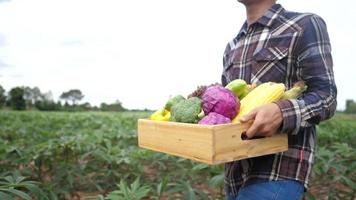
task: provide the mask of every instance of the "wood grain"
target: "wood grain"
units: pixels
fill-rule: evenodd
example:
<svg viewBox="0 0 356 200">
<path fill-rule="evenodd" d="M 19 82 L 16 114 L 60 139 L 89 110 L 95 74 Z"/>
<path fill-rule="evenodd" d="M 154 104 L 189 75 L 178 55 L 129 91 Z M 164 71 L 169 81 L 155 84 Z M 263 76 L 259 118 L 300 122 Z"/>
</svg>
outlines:
<svg viewBox="0 0 356 200">
<path fill-rule="evenodd" d="M 236 160 L 286 151 L 288 148 L 288 139 L 287 134 L 277 134 L 271 137 L 249 140 L 242 140 L 241 135 L 251 124 L 247 123 L 243 124 L 206 125 L 154 121 L 145 119 L 139 119 L 138 124 L 138 142 L 140 147 L 181 157 L 209 164 L 216 164 L 230 162 Z"/>
</svg>

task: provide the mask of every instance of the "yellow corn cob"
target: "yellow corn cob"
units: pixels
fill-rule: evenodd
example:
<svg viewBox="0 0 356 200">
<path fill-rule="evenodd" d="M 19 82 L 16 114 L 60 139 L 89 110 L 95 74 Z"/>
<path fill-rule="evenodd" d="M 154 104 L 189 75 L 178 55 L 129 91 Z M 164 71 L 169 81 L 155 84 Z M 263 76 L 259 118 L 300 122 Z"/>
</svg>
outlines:
<svg viewBox="0 0 356 200">
<path fill-rule="evenodd" d="M 276 101 L 282 98 L 283 94 L 284 94 L 285 88 L 284 84 L 282 83 L 267 82 L 262 84 L 258 86 L 254 89 L 245 97 L 240 101 L 240 109 L 238 115 L 234 118 L 232 122 L 234 123 L 238 123 L 240 118 L 244 115 L 248 114 L 251 111 L 257 107 L 260 106 Z"/>
</svg>

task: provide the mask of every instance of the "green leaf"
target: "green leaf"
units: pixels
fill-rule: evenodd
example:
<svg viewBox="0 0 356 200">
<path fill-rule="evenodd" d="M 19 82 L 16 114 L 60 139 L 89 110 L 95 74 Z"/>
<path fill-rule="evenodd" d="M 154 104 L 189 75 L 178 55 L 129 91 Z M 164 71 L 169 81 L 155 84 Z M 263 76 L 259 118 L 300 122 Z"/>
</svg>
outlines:
<svg viewBox="0 0 356 200">
<path fill-rule="evenodd" d="M 20 176 L 15 175 L 14 178 L 15 183 L 19 183 L 23 181 L 25 178 L 26 177 Z"/>
<path fill-rule="evenodd" d="M 32 200 L 32 198 L 27 194 L 26 193 L 19 190 L 13 189 L 9 188 L 11 189 L 7 189 L 6 191 L 22 198 L 26 200 Z"/>
<path fill-rule="evenodd" d="M 4 199 L 9 200 L 13 200 L 14 198 L 13 197 L 9 195 L 4 192 L 1 192 L 0 190 L 0 199 L 2 199 L 6 200 Z"/>
<path fill-rule="evenodd" d="M 137 177 L 136 179 L 131 185 L 131 191 L 134 191 L 138 190 L 139 186 L 139 180 Z"/>
<path fill-rule="evenodd" d="M 4 181 L 0 181 L 0 187 L 4 186 L 5 184 L 5 186 L 9 184 L 9 183 Z"/>
<path fill-rule="evenodd" d="M 144 197 L 148 194 L 150 190 L 149 188 L 144 186 L 145 187 L 142 187 L 137 191 L 134 194 L 137 199 L 138 200 L 142 199 Z"/>
<path fill-rule="evenodd" d="M 167 185 L 167 182 L 165 178 L 164 180 L 160 182 L 157 186 L 157 193 L 158 197 L 160 197 L 165 189 Z"/>
<path fill-rule="evenodd" d="M 127 197 L 129 196 L 129 189 L 122 179 L 120 182 L 119 188 L 122 194 Z"/>
<path fill-rule="evenodd" d="M 196 196 L 194 190 L 191 188 L 187 188 L 187 191 L 185 193 L 185 198 L 183 199 L 188 200 L 196 200 Z"/>
<path fill-rule="evenodd" d="M 3 178 L 9 183 L 12 184 L 16 183 L 15 182 L 15 181 L 13 177 L 11 176 L 7 176 Z"/>
<path fill-rule="evenodd" d="M 105 200 L 104 196 L 102 195 L 98 195 L 96 199 L 99 200 Z"/>
<path fill-rule="evenodd" d="M 52 191 L 49 191 L 49 199 L 52 200 L 58 200 L 58 198 L 56 194 Z"/>
<path fill-rule="evenodd" d="M 208 196 L 202 191 L 198 190 L 196 191 L 201 198 L 202 199 L 209 199 Z"/>
<path fill-rule="evenodd" d="M 356 191 L 356 183 L 354 182 L 350 179 L 344 176 L 341 176 L 341 178 L 344 182 L 345 180 L 345 182 L 348 186 L 352 188 L 352 190 Z"/>
<path fill-rule="evenodd" d="M 220 175 L 213 176 L 209 181 L 209 186 L 214 187 L 219 187 L 223 186 L 224 182 L 224 174 L 218 174 Z"/>
<path fill-rule="evenodd" d="M 197 171 L 209 168 L 209 165 L 205 164 L 198 164 L 194 165 L 194 167 L 192 169 L 193 171 Z"/>
<path fill-rule="evenodd" d="M 35 185 L 30 184 L 25 187 L 33 194 L 38 198 L 36 199 L 48 199 L 48 197 L 46 197 L 44 193 L 39 187 Z"/>
<path fill-rule="evenodd" d="M 178 184 L 169 184 L 170 187 L 173 187 L 171 188 L 166 192 L 171 193 L 175 193 L 184 191 L 185 189 L 185 188 L 181 186 L 183 185 Z"/>
<path fill-rule="evenodd" d="M 306 192 L 305 194 L 304 192 L 304 198 L 305 196 L 306 200 L 316 200 L 316 199 L 310 192 Z"/>
</svg>

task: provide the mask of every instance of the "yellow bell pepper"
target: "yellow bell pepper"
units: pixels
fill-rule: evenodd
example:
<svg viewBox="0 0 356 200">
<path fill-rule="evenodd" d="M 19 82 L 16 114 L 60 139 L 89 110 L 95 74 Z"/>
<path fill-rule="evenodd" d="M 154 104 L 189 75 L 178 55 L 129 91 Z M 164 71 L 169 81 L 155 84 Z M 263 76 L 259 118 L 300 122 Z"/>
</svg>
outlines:
<svg viewBox="0 0 356 200">
<path fill-rule="evenodd" d="M 152 119 L 150 120 L 161 121 L 169 121 L 171 116 L 171 115 L 170 111 L 169 111 L 165 109 L 161 110 L 158 110 L 152 114 L 150 118 Z"/>
</svg>

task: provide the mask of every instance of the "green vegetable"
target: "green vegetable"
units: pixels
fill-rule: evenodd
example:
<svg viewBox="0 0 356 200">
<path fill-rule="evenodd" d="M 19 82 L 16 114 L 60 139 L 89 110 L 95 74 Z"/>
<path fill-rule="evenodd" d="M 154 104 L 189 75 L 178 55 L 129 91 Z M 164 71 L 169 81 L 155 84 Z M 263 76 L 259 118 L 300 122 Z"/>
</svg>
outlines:
<svg viewBox="0 0 356 200">
<path fill-rule="evenodd" d="M 244 89 L 243 94 L 242 92 L 241 96 L 239 96 L 240 101 L 241 100 L 255 88 L 258 86 L 254 83 L 252 84 L 247 84 L 245 88 Z"/>
<path fill-rule="evenodd" d="M 246 84 L 245 80 L 240 79 L 236 79 L 232 81 L 227 85 L 224 87 L 226 88 L 233 92 L 237 98 L 238 96 L 239 100 L 243 94 L 244 94 L 246 86 L 247 86 L 247 82 Z"/>
<path fill-rule="evenodd" d="M 200 119 L 199 114 L 201 113 L 202 109 L 201 104 L 202 106 L 202 101 L 200 98 L 196 97 L 192 97 L 187 99 L 179 101 L 178 103 L 172 106 L 171 111 L 171 121 L 187 123 L 197 123 Z"/>
<path fill-rule="evenodd" d="M 167 101 L 165 105 L 165 109 L 169 111 L 171 110 L 172 106 L 183 100 L 185 100 L 185 98 L 181 95 L 177 95 L 177 96 L 169 98 L 169 100 Z"/>
</svg>

